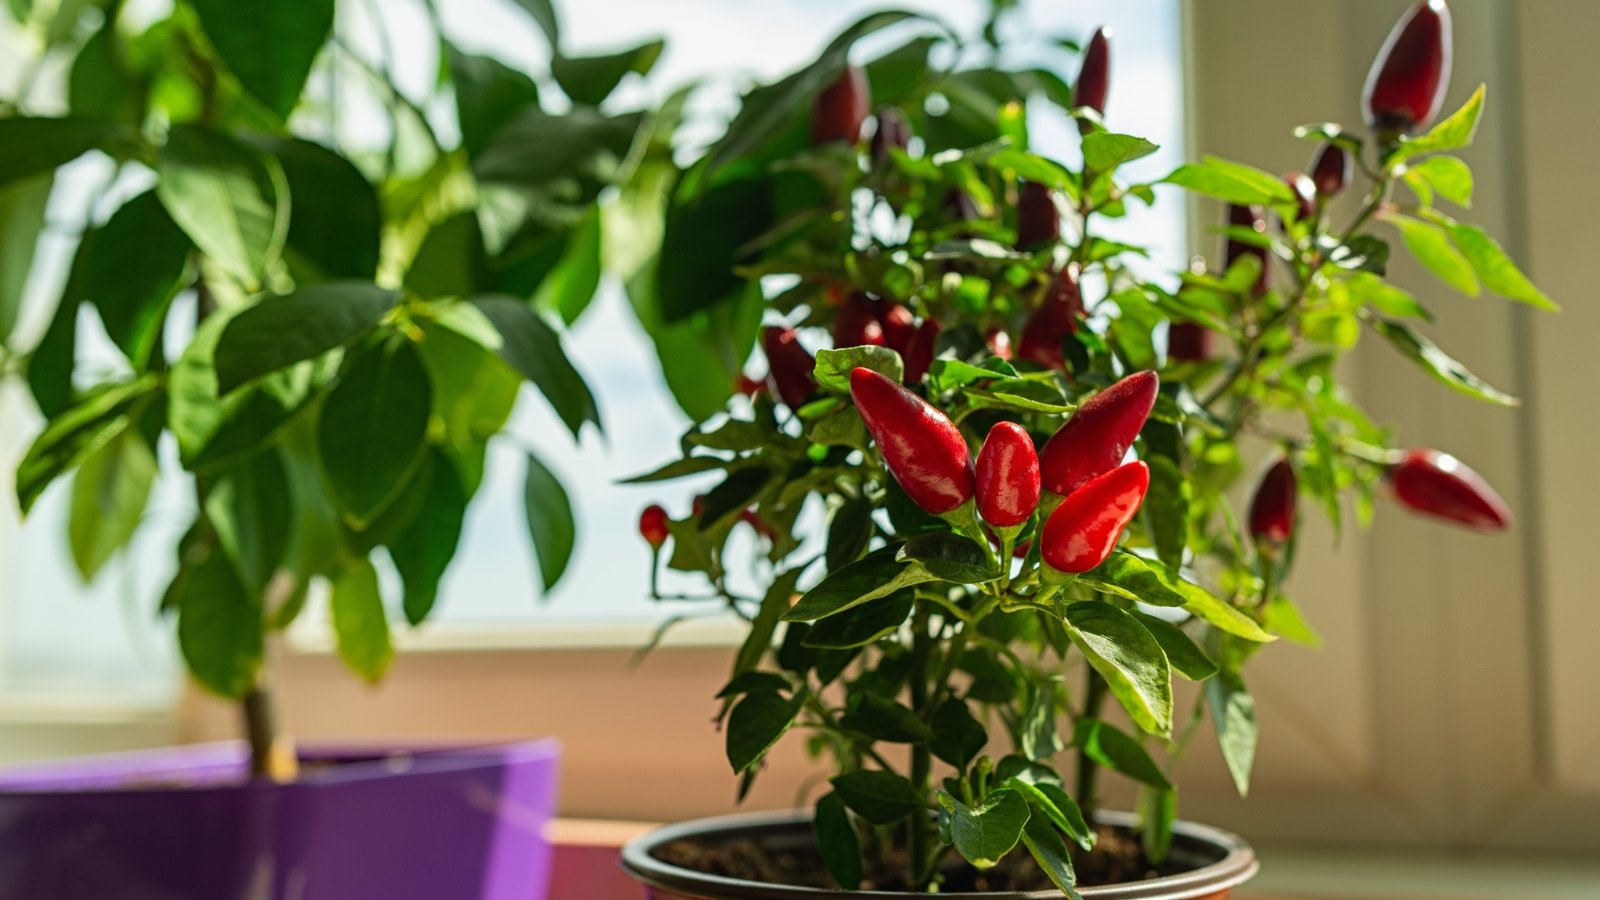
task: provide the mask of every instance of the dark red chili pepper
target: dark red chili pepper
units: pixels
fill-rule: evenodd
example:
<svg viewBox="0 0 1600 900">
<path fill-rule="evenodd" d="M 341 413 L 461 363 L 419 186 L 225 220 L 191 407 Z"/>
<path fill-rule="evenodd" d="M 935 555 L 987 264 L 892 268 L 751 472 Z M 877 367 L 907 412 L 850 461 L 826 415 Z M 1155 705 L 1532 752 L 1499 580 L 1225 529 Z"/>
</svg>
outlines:
<svg viewBox="0 0 1600 900">
<path fill-rule="evenodd" d="M 1066 337 L 1076 331 L 1077 321 L 1083 311 L 1077 264 L 1069 264 L 1055 278 L 1042 304 L 1030 316 L 1022 329 L 1017 356 L 1048 368 L 1062 369 L 1065 365 L 1062 345 Z"/>
<path fill-rule="evenodd" d="M 644 509 L 641 513 L 639 523 L 640 534 L 653 549 L 660 549 L 669 537 L 668 522 L 668 515 L 664 508 L 657 504 L 652 504 Z"/>
<path fill-rule="evenodd" d="M 1353 158 L 1343 147 L 1329 142 L 1322 147 L 1312 164 L 1312 178 L 1317 194 L 1324 199 L 1338 195 L 1353 178 Z"/>
<path fill-rule="evenodd" d="M 886 467 L 913 502 L 932 515 L 947 513 L 972 499 L 974 492 L 974 467 L 965 441 L 956 425 L 942 412 L 899 384 L 870 369 L 859 367 L 851 372 L 851 391 L 856 407 L 884 459 Z"/>
<path fill-rule="evenodd" d="M 767 327 L 763 333 L 763 348 L 769 364 L 769 382 L 774 394 L 792 409 L 797 409 L 811 399 L 816 390 L 814 376 L 815 360 L 799 342 L 794 328 Z"/>
<path fill-rule="evenodd" d="M 910 384 L 920 383 L 934 360 L 937 340 L 942 330 L 941 324 L 936 319 L 926 318 L 919 326 L 909 342 L 903 358 L 905 381 Z"/>
<path fill-rule="evenodd" d="M 942 204 L 942 209 L 950 218 L 960 221 L 968 221 L 980 218 L 981 214 L 971 196 L 961 189 L 951 189 L 945 194 Z"/>
<path fill-rule="evenodd" d="M 1240 258 L 1245 255 L 1255 256 L 1261 263 L 1261 269 L 1255 288 L 1256 294 L 1263 294 L 1268 290 L 1269 279 L 1268 254 L 1265 248 L 1229 238 L 1225 241 L 1224 268 L 1230 267 Z M 1247 228 L 1264 235 L 1267 230 L 1267 222 L 1265 212 L 1262 207 L 1255 205 L 1230 205 L 1228 209 L 1228 222 L 1230 226 Z"/>
<path fill-rule="evenodd" d="M 1094 34 L 1085 49 L 1076 83 L 1073 90 L 1073 102 L 1076 107 L 1090 107 L 1104 117 L 1109 87 L 1109 49 L 1110 29 L 1101 26 Z M 1092 132 L 1093 126 L 1080 120 L 1078 126 L 1081 134 L 1086 135 Z"/>
<path fill-rule="evenodd" d="M 750 526 L 757 534 L 769 541 L 776 540 L 776 533 L 772 526 L 759 516 L 754 509 L 745 509 L 740 513 L 739 520 Z"/>
<path fill-rule="evenodd" d="M 838 77 L 817 96 L 813 104 L 811 118 L 811 135 L 813 144 L 819 145 L 840 142 L 853 145 L 859 141 L 862 128 L 869 112 L 870 90 L 864 69 L 849 65 Z"/>
<path fill-rule="evenodd" d="M 1212 331 L 1197 323 L 1185 322 L 1173 322 L 1169 328 L 1168 341 L 1168 358 L 1173 361 L 1190 362 L 1206 361 L 1214 355 L 1214 335 Z"/>
<path fill-rule="evenodd" d="M 754 378 L 741 372 L 735 381 L 735 392 L 740 395 L 753 398 L 766 389 L 766 378 Z"/>
<path fill-rule="evenodd" d="M 1060 215 L 1054 199 L 1054 192 L 1048 187 L 1037 182 L 1023 181 L 1019 188 L 1016 210 L 1017 216 L 1017 248 L 1025 250 L 1032 250 L 1056 242 L 1060 237 Z"/>
<path fill-rule="evenodd" d="M 1013 355 L 1010 336 L 1000 325 L 990 327 L 985 336 L 985 343 L 991 354 L 1001 359 L 1009 361 Z"/>
<path fill-rule="evenodd" d="M 1452 456 L 1430 449 L 1414 449 L 1407 452 L 1401 461 L 1388 469 L 1386 476 L 1396 498 L 1403 506 L 1427 516 L 1450 521 L 1484 532 L 1502 531 L 1510 524 L 1511 515 L 1503 499 L 1479 474 Z"/>
<path fill-rule="evenodd" d="M 877 346 L 884 344 L 884 334 L 877 315 L 877 304 L 865 293 L 853 292 L 846 298 L 837 315 L 834 327 L 834 345 L 839 348 L 867 345 Z"/>
<path fill-rule="evenodd" d="M 882 333 L 883 344 L 904 356 L 918 329 L 913 314 L 906 306 L 899 304 L 882 304 L 878 309 L 877 319 Z"/>
<path fill-rule="evenodd" d="M 1368 126 L 1387 138 L 1424 127 L 1439 113 L 1448 84 L 1452 63 L 1452 18 L 1444 0 L 1422 0 L 1393 28 L 1369 71 L 1363 90 L 1363 107 Z"/>
<path fill-rule="evenodd" d="M 890 149 L 907 150 L 911 135 L 911 127 L 903 112 L 899 108 L 890 106 L 879 110 L 876 117 L 876 128 L 870 142 L 871 157 L 875 165 L 883 165 L 890 160 Z"/>
<path fill-rule="evenodd" d="M 1114 549 L 1124 529 L 1138 511 L 1149 485 L 1149 469 L 1143 461 L 1133 461 L 1100 475 L 1066 498 L 1050 515 L 1041 533 L 1041 556 L 1046 565 L 1065 573 L 1084 573 L 1100 565 Z"/>
<path fill-rule="evenodd" d="M 1027 521 L 1037 507 L 1041 493 L 1039 460 L 1031 438 L 1025 429 L 1016 423 L 1002 421 L 991 428 L 978 455 L 976 465 L 976 505 L 982 519 L 991 526 L 1005 528 L 1017 527 Z"/>
<path fill-rule="evenodd" d="M 1152 411 L 1159 385 L 1159 377 L 1153 371 L 1142 371 L 1123 378 L 1080 405 L 1069 420 L 1051 436 L 1039 453 L 1044 487 L 1061 496 L 1069 496 L 1088 482 L 1120 465 Z"/>
<path fill-rule="evenodd" d="M 1257 544 L 1280 545 L 1287 543 L 1292 536 L 1296 521 L 1297 489 L 1295 472 L 1290 460 L 1284 458 L 1277 461 L 1267 472 L 1258 486 L 1252 500 L 1249 516 L 1250 532 Z"/>
<path fill-rule="evenodd" d="M 1283 176 L 1284 181 L 1294 194 L 1298 202 L 1297 221 L 1303 222 L 1308 221 L 1315 215 L 1317 195 L 1316 187 L 1313 181 L 1303 173 L 1298 171 L 1290 171 Z"/>
</svg>

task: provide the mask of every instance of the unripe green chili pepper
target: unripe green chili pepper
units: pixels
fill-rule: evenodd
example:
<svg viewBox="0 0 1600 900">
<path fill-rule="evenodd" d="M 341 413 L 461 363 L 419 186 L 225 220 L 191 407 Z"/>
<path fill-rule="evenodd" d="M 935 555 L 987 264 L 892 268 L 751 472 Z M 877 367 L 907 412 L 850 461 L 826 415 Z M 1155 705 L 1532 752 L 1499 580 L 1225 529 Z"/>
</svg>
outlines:
<svg viewBox="0 0 1600 900">
<path fill-rule="evenodd" d="M 811 133 L 813 144 L 820 145 L 837 142 L 853 145 L 859 141 L 863 125 L 869 113 L 870 90 L 864 69 L 848 65 L 841 74 L 817 96 L 812 106 Z"/>
<path fill-rule="evenodd" d="M 639 530 L 641 535 L 652 548 L 658 550 L 664 545 L 669 536 L 668 524 L 668 515 L 664 508 L 658 504 L 653 504 L 646 507 L 641 513 L 639 521 Z"/>
<path fill-rule="evenodd" d="M 1033 250 L 1058 241 L 1060 237 L 1060 215 L 1054 199 L 1054 191 L 1045 185 L 1025 180 L 1020 185 L 1016 207 L 1017 223 L 1017 248 L 1025 250 Z"/>
<path fill-rule="evenodd" d="M 1414 449 L 1407 452 L 1400 461 L 1387 470 L 1386 477 L 1397 500 L 1408 509 L 1433 518 L 1454 522 L 1479 531 L 1492 532 L 1504 530 L 1510 524 L 1511 514 L 1504 501 L 1482 476 L 1452 456 L 1430 449 Z"/>
<path fill-rule="evenodd" d="M 858 366 L 850 376 L 852 398 L 887 467 L 909 498 L 925 511 L 936 516 L 950 512 L 972 500 L 974 492 L 974 469 L 965 441 L 956 425 L 943 413 L 912 392 L 873 370 Z"/>
<path fill-rule="evenodd" d="M 800 344 L 793 328 L 769 327 L 763 331 L 763 348 L 769 364 L 769 378 L 774 394 L 792 409 L 797 409 L 809 401 L 816 391 L 813 373 L 815 366 L 814 358 Z"/>
<path fill-rule="evenodd" d="M 1339 195 L 1353 178 L 1353 159 L 1343 146 L 1328 142 L 1321 149 L 1312 164 L 1312 172 L 1311 177 L 1319 197 L 1324 200 Z"/>
<path fill-rule="evenodd" d="M 1041 493 L 1039 460 L 1031 438 L 1025 429 L 1016 423 L 1002 421 L 991 428 L 978 455 L 975 469 L 977 509 L 984 522 L 998 529 L 1013 528 L 1027 522 L 1037 507 Z"/>
<path fill-rule="evenodd" d="M 838 348 L 867 345 L 880 346 L 885 342 L 884 333 L 877 314 L 877 304 L 866 293 L 852 292 L 844 301 L 838 312 L 834 327 L 834 345 Z"/>
<path fill-rule="evenodd" d="M 1149 469 L 1143 461 L 1134 461 L 1118 467 L 1097 477 L 1069 496 L 1051 513 L 1044 526 L 1040 539 L 1041 559 L 1051 569 L 1070 574 L 1082 574 L 1100 565 L 1113 551 L 1124 529 L 1138 511 L 1149 485 Z"/>
<path fill-rule="evenodd" d="M 1255 491 L 1249 513 L 1250 532 L 1257 545 L 1280 546 L 1288 542 L 1292 536 L 1296 524 L 1297 484 L 1294 468 L 1286 457 L 1277 461 L 1267 472 Z"/>
<path fill-rule="evenodd" d="M 1073 106 L 1091 108 L 1104 117 L 1109 88 L 1109 41 L 1111 34 L 1110 28 L 1100 27 L 1094 34 L 1085 48 L 1078 76 L 1073 89 Z M 1094 126 L 1080 120 L 1078 125 L 1081 135 L 1090 134 Z"/>
<path fill-rule="evenodd" d="M 1078 318 L 1083 312 L 1077 264 L 1069 264 L 1054 279 L 1043 303 L 1031 314 L 1022 331 L 1017 356 L 1048 368 L 1061 369 L 1065 366 L 1062 345 L 1066 337 L 1075 332 Z"/>
<path fill-rule="evenodd" d="M 1427 126 L 1439 112 L 1448 85 L 1452 63 L 1452 18 L 1444 0 L 1421 0 L 1391 31 L 1369 72 L 1363 91 L 1363 108 L 1367 124 L 1385 140 Z"/>
<path fill-rule="evenodd" d="M 1093 479 L 1121 464 L 1152 410 L 1159 385 L 1159 377 L 1153 371 L 1142 371 L 1123 378 L 1080 405 L 1069 420 L 1048 440 L 1039 453 L 1043 486 L 1058 495 L 1069 496 Z"/>
</svg>

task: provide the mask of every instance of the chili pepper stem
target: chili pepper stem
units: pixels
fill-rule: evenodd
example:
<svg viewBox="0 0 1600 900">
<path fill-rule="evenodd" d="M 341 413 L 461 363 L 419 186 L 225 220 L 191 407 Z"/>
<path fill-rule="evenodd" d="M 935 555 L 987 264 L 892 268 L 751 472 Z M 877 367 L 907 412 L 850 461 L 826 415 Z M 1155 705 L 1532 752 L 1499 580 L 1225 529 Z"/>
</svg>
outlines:
<svg viewBox="0 0 1600 900">
<path fill-rule="evenodd" d="M 959 533 L 972 539 L 982 547 L 991 568 L 998 571 L 1002 568 L 1002 559 L 996 555 L 995 549 L 990 543 L 977 517 L 975 503 L 969 498 L 966 502 L 940 516 Z"/>
</svg>

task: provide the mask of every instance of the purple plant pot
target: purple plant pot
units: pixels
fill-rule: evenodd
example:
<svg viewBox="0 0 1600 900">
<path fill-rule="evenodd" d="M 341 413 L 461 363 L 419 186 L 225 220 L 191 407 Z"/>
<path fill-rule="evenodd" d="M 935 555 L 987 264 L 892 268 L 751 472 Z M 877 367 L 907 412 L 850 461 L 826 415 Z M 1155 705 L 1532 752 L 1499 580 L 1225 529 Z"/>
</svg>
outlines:
<svg viewBox="0 0 1600 900">
<path fill-rule="evenodd" d="M 31 765 L 0 770 L 0 900 L 509 900 L 545 900 L 552 852 L 543 831 L 555 809 L 559 745 L 551 740 L 482 747 L 313 746 L 300 751 L 307 768 L 295 784 L 246 780 L 246 751 L 241 743 L 210 744 Z"/>
</svg>

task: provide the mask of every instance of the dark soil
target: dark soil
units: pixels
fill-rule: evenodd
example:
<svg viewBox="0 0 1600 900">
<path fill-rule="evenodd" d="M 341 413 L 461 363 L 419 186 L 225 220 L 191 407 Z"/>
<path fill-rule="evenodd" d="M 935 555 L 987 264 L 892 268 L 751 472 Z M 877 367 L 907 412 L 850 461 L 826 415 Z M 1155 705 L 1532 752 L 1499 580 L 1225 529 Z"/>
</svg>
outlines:
<svg viewBox="0 0 1600 900">
<path fill-rule="evenodd" d="M 714 839 L 679 840 L 657 848 L 652 855 L 665 863 L 703 873 L 777 885 L 837 889 L 811 842 L 785 842 L 737 837 L 723 837 Z M 1138 836 L 1124 829 L 1101 825 L 1094 851 L 1074 857 L 1080 887 L 1137 881 L 1184 872 L 1188 867 L 1169 863 L 1157 867 L 1144 856 Z M 980 872 L 952 853 L 942 871 L 941 892 L 994 892 L 1047 890 L 1053 886 L 1028 853 L 1018 847 L 994 868 Z M 891 862 L 865 874 L 860 890 L 905 891 L 903 848 L 896 844 Z"/>
</svg>

